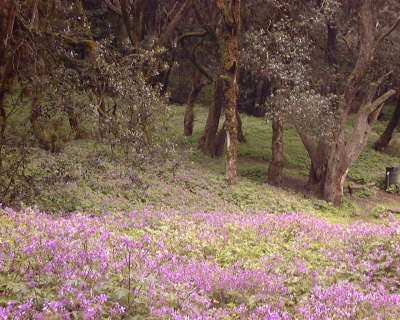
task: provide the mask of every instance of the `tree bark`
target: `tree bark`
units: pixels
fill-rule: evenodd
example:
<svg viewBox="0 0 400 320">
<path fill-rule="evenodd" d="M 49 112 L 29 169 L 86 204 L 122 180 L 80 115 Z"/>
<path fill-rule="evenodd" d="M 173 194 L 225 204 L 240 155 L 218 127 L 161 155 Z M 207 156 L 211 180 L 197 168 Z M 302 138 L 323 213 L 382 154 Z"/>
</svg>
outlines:
<svg viewBox="0 0 400 320">
<path fill-rule="evenodd" d="M 240 16 L 241 0 L 218 0 L 218 6 L 222 14 L 223 22 L 223 37 L 224 41 L 223 60 L 223 78 L 225 82 L 224 88 L 225 106 L 225 119 L 224 128 L 226 132 L 226 167 L 225 172 L 227 183 L 231 185 L 236 183 L 237 179 L 237 148 L 238 126 L 236 114 L 238 93 L 239 92 L 238 83 L 238 63 L 239 55 L 238 38 L 240 30 Z"/>
<path fill-rule="evenodd" d="M 273 120 L 272 125 L 273 132 L 272 139 L 272 160 L 269 166 L 268 171 L 267 178 L 267 182 L 273 185 L 279 186 L 282 185 L 283 179 L 284 156 L 283 143 L 283 123 L 281 119 Z"/>
<path fill-rule="evenodd" d="M 72 103 L 68 103 L 65 107 L 64 109 L 68 117 L 69 124 L 72 132 L 73 132 L 73 139 L 78 139 L 82 138 L 82 133 L 80 128 L 79 123 L 78 117 L 74 109 L 74 105 Z"/>
<path fill-rule="evenodd" d="M 5 110 L 4 103 L 5 93 L 2 91 L 0 91 L 0 170 L 2 169 L 3 161 L 3 151 L 5 144 L 5 133 L 7 122 L 7 118 Z"/>
<path fill-rule="evenodd" d="M 326 50 L 326 54 L 328 62 L 332 65 L 336 64 L 336 58 L 335 54 L 336 48 L 336 42 L 337 32 L 335 23 L 331 20 L 328 20 L 326 24 L 327 26 L 327 37 Z"/>
<path fill-rule="evenodd" d="M 399 125 L 400 121 L 400 94 L 399 94 L 397 99 L 397 103 L 396 108 L 385 130 L 381 135 L 377 141 L 374 146 L 374 149 L 378 151 L 384 151 L 388 145 L 392 138 L 395 128 Z"/>
<path fill-rule="evenodd" d="M 218 132 L 216 136 L 215 149 L 215 157 L 221 157 L 224 155 L 226 142 L 226 138 L 227 136 L 224 127 L 222 127 Z"/>
<path fill-rule="evenodd" d="M 187 104 L 184 117 L 184 135 L 187 136 L 192 136 L 193 132 L 194 120 L 194 103 L 205 84 L 201 82 L 200 76 L 197 71 L 193 71 L 196 73 L 193 76 L 191 90 L 188 96 Z"/>
<path fill-rule="evenodd" d="M 246 142 L 246 139 L 243 132 L 243 124 L 241 120 L 240 114 L 239 114 L 238 110 L 236 110 L 236 114 L 238 129 L 238 141 L 241 142 Z"/>
<path fill-rule="evenodd" d="M 199 147 L 204 153 L 209 155 L 212 157 L 216 157 L 216 136 L 218 131 L 220 116 L 223 108 L 224 102 L 224 81 L 218 77 L 214 82 L 214 103 L 209 106 L 207 121 L 205 127 L 203 136 L 199 140 Z"/>
</svg>

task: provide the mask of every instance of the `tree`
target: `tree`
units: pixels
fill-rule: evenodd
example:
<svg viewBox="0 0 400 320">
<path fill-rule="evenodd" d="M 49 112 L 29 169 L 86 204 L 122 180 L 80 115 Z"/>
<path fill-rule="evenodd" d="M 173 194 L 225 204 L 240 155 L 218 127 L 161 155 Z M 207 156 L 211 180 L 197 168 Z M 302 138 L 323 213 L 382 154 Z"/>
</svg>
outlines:
<svg viewBox="0 0 400 320">
<path fill-rule="evenodd" d="M 285 113 L 294 124 L 311 159 L 311 165 L 308 185 L 316 189 L 322 198 L 340 205 L 343 195 L 343 185 L 349 169 L 354 163 L 367 143 L 368 135 L 385 101 L 395 94 L 393 89 L 379 95 L 380 85 L 390 76 L 390 72 L 378 75 L 377 70 L 371 68 L 381 43 L 399 24 L 400 18 L 388 13 L 387 7 L 378 2 L 369 1 L 349 2 L 326 1 L 319 3 L 299 3 L 298 6 L 289 2 L 279 4 L 279 23 L 272 23 L 272 29 L 266 30 L 258 29 L 258 33 L 263 42 L 266 37 L 276 44 L 275 48 L 269 43 L 256 42 L 252 46 L 257 53 L 255 61 L 264 55 L 259 53 L 265 51 L 266 69 L 270 76 L 274 70 L 275 77 L 280 81 L 281 87 L 276 89 L 273 100 L 280 114 Z M 354 48 L 355 54 L 344 55 L 345 49 L 341 49 L 340 58 L 344 60 L 339 64 L 335 64 L 335 60 L 340 61 L 334 54 L 339 52 L 337 32 L 341 33 L 344 44 L 339 47 L 346 47 L 349 52 Z M 344 135 L 348 117 L 351 111 L 356 111 L 356 121 L 352 132 L 348 138 Z M 317 39 L 324 39 L 321 35 L 321 25 L 327 31 L 325 45 L 321 46 Z M 319 130 L 315 124 L 323 124 L 324 130 Z M 394 5 L 390 13 L 395 13 L 395 3 L 390 3 Z M 334 77 L 325 77 L 326 73 L 331 73 Z M 385 25 L 383 20 L 391 22 Z M 320 57 L 327 57 L 324 62 Z M 321 47 L 325 53 L 321 54 Z"/>
<path fill-rule="evenodd" d="M 358 57 L 354 67 L 348 78 L 338 104 L 336 126 L 334 130 L 332 140 L 328 143 L 321 141 L 317 148 L 309 146 L 310 154 L 313 164 L 318 163 L 314 168 L 318 168 L 321 173 L 319 181 L 323 198 L 337 205 L 341 203 L 343 195 L 343 186 L 349 169 L 360 155 L 366 144 L 370 131 L 380 112 L 384 102 L 395 94 L 395 90 L 390 90 L 378 96 L 378 90 L 381 84 L 389 77 L 391 73 L 386 73 L 368 84 L 361 104 L 356 115 L 355 125 L 349 138 L 345 139 L 345 129 L 348 116 L 356 100 L 357 94 L 363 86 L 368 74 L 369 69 L 373 62 L 377 50 L 382 40 L 397 27 L 400 21 L 400 17 L 391 25 L 381 31 L 377 30 L 380 3 L 372 0 L 364 0 L 360 5 L 358 15 L 358 30 L 359 42 Z M 324 160 L 317 153 L 318 148 L 326 148 Z"/>
<path fill-rule="evenodd" d="M 222 77 L 224 81 L 225 115 L 225 120 L 224 127 L 226 134 L 226 177 L 228 184 L 235 184 L 237 177 L 236 167 L 237 153 L 238 126 L 237 117 L 238 80 L 239 58 L 239 41 L 241 5 L 240 0 L 218 0 L 218 6 L 221 12 L 223 20 L 223 37 L 224 41 L 223 62 L 223 73 Z"/>
</svg>

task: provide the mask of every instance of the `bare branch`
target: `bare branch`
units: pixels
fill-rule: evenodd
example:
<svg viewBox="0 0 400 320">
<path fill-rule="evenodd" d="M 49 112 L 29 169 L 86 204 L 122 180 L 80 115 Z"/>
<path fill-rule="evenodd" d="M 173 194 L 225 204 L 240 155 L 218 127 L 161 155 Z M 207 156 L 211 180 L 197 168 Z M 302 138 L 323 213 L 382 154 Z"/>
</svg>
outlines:
<svg viewBox="0 0 400 320">
<path fill-rule="evenodd" d="M 37 12 L 38 0 L 36 0 L 34 3 L 32 10 L 31 19 L 29 26 L 30 31 L 33 27 L 36 19 Z"/>
<path fill-rule="evenodd" d="M 110 9 L 119 15 L 122 16 L 122 13 L 121 6 L 118 0 L 115 2 L 117 3 L 113 3 L 112 0 L 103 0 L 108 7 Z"/>
<path fill-rule="evenodd" d="M 207 30 L 203 30 L 201 31 L 197 31 L 189 32 L 185 33 L 178 38 L 177 41 L 178 43 L 187 38 L 192 37 L 202 37 L 208 34 L 208 32 Z"/>
<path fill-rule="evenodd" d="M 369 105 L 365 106 L 366 111 L 370 113 L 374 111 L 375 111 L 375 109 L 379 107 L 386 101 L 391 97 L 396 94 L 396 90 L 392 89 L 388 91 L 387 92 L 376 99 L 371 103 Z"/>
<path fill-rule="evenodd" d="M 389 72 L 383 75 L 375 81 L 371 82 L 369 85 L 369 87 L 364 100 L 363 104 L 366 105 L 370 104 L 374 99 L 377 93 L 378 89 L 383 82 L 392 74 L 392 71 Z"/>
<path fill-rule="evenodd" d="M 395 22 L 390 26 L 384 30 L 380 37 L 378 38 L 375 44 L 375 47 L 379 46 L 379 45 L 383 40 L 385 38 L 392 32 L 400 25 L 400 15 Z"/>
<path fill-rule="evenodd" d="M 192 5 L 193 1 L 194 0 L 186 0 L 182 5 L 171 21 L 167 26 L 161 38 L 161 44 L 165 46 L 165 45 L 169 44 L 172 40 L 173 34 L 177 26 L 183 17 L 187 9 Z"/>
</svg>

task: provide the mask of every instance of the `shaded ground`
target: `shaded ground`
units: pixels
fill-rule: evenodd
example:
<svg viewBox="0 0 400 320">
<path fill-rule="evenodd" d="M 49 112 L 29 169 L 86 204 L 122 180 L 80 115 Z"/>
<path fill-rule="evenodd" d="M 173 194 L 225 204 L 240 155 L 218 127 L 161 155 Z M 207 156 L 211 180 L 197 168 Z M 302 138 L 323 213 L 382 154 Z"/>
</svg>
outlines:
<svg viewBox="0 0 400 320">
<path fill-rule="evenodd" d="M 368 188 L 354 192 L 353 196 L 349 192 L 348 185 L 353 183 L 349 182 L 345 190 L 345 198 L 355 203 L 360 208 L 357 211 L 357 217 L 368 219 L 375 216 L 380 207 L 396 211 L 400 211 L 400 195 L 387 192 L 376 187 Z M 306 172 L 304 169 L 292 166 L 285 166 L 284 171 L 283 184 L 279 187 L 287 191 L 302 195 L 305 199 L 317 199 L 318 196 L 315 191 L 306 188 L 307 179 Z M 239 161 L 242 166 L 261 166 L 265 168 L 265 173 L 264 182 L 266 179 L 266 173 L 270 161 L 266 160 L 256 159 L 249 157 L 240 157 Z"/>
</svg>

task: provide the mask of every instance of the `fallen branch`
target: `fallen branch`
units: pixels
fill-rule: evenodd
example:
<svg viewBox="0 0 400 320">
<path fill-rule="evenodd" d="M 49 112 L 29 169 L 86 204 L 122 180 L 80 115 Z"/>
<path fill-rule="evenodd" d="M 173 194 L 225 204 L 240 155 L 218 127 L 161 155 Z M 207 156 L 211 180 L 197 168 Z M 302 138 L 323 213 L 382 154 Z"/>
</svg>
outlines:
<svg viewBox="0 0 400 320">
<path fill-rule="evenodd" d="M 348 189 L 351 196 L 355 190 L 361 190 L 369 188 L 376 186 L 376 183 L 372 182 L 373 183 L 369 183 L 365 185 L 358 184 L 350 185 L 349 184 Z"/>
<path fill-rule="evenodd" d="M 391 213 L 400 214 L 400 210 L 391 209 L 387 209 L 388 212 Z"/>
</svg>

